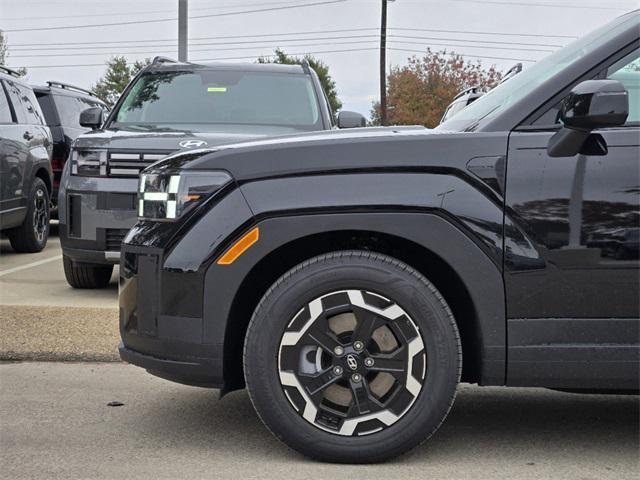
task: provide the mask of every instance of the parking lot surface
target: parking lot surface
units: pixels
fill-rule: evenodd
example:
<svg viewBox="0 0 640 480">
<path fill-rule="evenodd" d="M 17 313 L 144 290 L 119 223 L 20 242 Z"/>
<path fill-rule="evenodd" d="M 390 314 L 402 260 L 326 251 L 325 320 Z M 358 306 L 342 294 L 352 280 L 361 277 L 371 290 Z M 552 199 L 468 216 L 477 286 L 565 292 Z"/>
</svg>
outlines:
<svg viewBox="0 0 640 480">
<path fill-rule="evenodd" d="M 46 247 L 42 252 L 31 254 L 19 254 L 14 252 L 6 238 L 0 239 L 0 304 L 7 305 L 51 306 L 113 308 L 117 308 L 117 268 L 115 268 L 109 288 L 96 290 L 74 290 L 66 283 L 62 263 L 62 252 L 56 226 L 52 226 L 52 232 Z"/>
<path fill-rule="evenodd" d="M 0 332 L 0 360 L 32 360 L 113 361 L 119 359 L 116 348 L 119 341 L 117 317 L 117 267 L 114 272 L 109 288 L 100 290 L 77 290 L 70 287 L 65 280 L 62 264 L 62 253 L 54 225 L 52 235 L 44 251 L 34 254 L 15 254 L 6 239 L 0 239 Z"/>
<path fill-rule="evenodd" d="M 178 385 L 156 378 L 135 367 L 113 363 L 0 363 L 1 392 L 0 419 L 2 425 L 0 468 L 4 478 L 82 479 L 169 478 L 299 479 L 306 478 L 361 479 L 533 479 L 630 480 L 638 478 L 638 397 L 630 396 L 581 395 L 537 389 L 482 388 L 462 385 L 452 412 L 440 431 L 428 442 L 395 461 L 380 465 L 344 466 L 312 462 L 283 446 L 265 429 L 254 412 L 246 391 L 234 392 L 219 402 L 215 391 Z M 124 406 L 108 407 L 110 401 L 121 401 Z"/>
</svg>

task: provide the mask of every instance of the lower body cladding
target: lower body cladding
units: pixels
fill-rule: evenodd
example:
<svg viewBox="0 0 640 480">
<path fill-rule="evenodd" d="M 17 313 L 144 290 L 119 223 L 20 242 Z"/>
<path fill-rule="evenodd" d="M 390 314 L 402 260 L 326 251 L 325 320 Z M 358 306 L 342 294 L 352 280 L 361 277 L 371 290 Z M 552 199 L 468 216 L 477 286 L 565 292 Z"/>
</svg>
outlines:
<svg viewBox="0 0 640 480">
<path fill-rule="evenodd" d="M 63 253 L 76 263 L 105 264 L 118 264 L 120 257 L 120 245 L 129 229 L 135 224 L 137 217 L 136 205 L 137 195 L 137 179 L 131 178 L 124 179 L 85 177 L 64 175 L 60 188 L 58 211 L 60 223 L 60 235 Z"/>
</svg>

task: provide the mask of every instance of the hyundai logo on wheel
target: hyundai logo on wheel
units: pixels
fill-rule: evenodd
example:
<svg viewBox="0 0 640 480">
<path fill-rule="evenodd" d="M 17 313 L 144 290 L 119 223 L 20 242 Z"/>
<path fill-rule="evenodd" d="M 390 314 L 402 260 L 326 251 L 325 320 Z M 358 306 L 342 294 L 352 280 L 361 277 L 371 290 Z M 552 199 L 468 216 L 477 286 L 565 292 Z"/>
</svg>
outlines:
<svg viewBox="0 0 640 480">
<path fill-rule="evenodd" d="M 351 370 L 356 370 L 358 365 L 357 361 L 354 355 L 349 354 L 346 359 L 348 365 Z"/>
<path fill-rule="evenodd" d="M 183 148 L 191 148 L 202 147 L 207 146 L 207 142 L 202 140 L 185 140 L 180 142 L 179 141 L 179 146 Z"/>
</svg>

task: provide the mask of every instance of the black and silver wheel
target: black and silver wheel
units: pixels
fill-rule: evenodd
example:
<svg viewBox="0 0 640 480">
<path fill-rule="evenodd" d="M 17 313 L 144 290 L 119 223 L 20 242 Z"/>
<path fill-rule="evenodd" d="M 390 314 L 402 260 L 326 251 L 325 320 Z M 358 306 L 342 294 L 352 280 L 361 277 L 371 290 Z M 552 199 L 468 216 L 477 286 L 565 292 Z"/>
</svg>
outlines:
<svg viewBox="0 0 640 480">
<path fill-rule="evenodd" d="M 429 281 L 413 269 L 393 258 L 368 252 L 348 251 L 323 255 L 301 264 L 280 278 L 265 295 L 255 312 L 248 330 L 245 347 L 245 377 L 254 406 L 265 424 L 288 445 L 311 457 L 331 461 L 359 463 L 381 461 L 410 449 L 432 434 L 443 420 L 453 401 L 461 367 L 461 348 L 455 322 L 444 300 Z"/>
<path fill-rule="evenodd" d="M 23 253 L 32 253 L 42 251 L 46 245 L 49 234 L 49 216 L 50 212 L 49 195 L 46 185 L 40 178 L 35 178 L 33 181 L 27 207 L 27 213 L 24 221 L 22 225 L 9 231 L 9 236 L 10 242 L 15 251 Z"/>
</svg>

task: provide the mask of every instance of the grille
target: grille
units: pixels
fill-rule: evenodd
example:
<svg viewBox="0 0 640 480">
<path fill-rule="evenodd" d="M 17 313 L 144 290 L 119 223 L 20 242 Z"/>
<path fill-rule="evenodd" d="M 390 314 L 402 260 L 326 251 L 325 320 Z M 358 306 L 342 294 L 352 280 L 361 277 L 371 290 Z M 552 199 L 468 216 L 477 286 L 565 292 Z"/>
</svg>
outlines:
<svg viewBox="0 0 640 480">
<path fill-rule="evenodd" d="M 128 231 L 128 229 L 106 229 L 105 234 L 105 243 L 106 251 L 120 251 L 122 242 Z"/>
<path fill-rule="evenodd" d="M 108 175 L 112 177 L 122 177 L 137 178 L 142 170 L 162 158 L 171 153 L 171 151 L 167 151 L 161 152 L 157 151 L 151 152 L 118 152 L 110 151 L 108 162 Z"/>
</svg>

